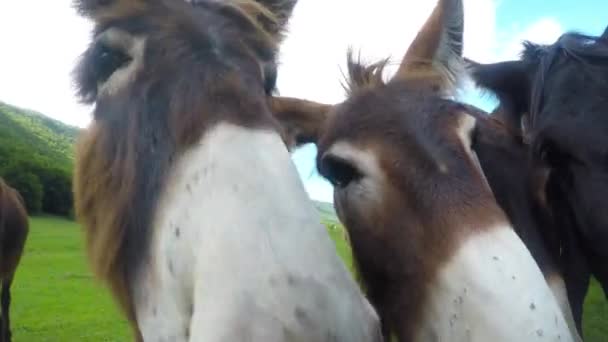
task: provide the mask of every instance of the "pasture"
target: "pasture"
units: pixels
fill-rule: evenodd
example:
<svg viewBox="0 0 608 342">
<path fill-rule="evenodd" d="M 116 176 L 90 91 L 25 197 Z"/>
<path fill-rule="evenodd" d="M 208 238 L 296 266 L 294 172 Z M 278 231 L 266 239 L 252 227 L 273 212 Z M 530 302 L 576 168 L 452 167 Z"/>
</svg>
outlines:
<svg viewBox="0 0 608 342">
<path fill-rule="evenodd" d="M 82 235 L 77 225 L 73 222 L 53 217 L 31 217 L 31 230 L 22 261 L 17 273 L 13 288 L 12 313 L 13 341 L 20 342 L 61 341 L 66 342 L 130 341 L 130 332 L 128 326 L 116 309 L 107 291 L 94 281 L 89 271 L 83 253 Z M 608 307 L 598 286 L 594 282 L 588 295 L 584 323 L 587 342 L 601 342 L 608 341 Z M 352 271 L 352 262 L 350 249 L 343 237 L 343 232 L 340 226 L 328 223 L 328 231 L 336 243 L 338 252 Z"/>
</svg>

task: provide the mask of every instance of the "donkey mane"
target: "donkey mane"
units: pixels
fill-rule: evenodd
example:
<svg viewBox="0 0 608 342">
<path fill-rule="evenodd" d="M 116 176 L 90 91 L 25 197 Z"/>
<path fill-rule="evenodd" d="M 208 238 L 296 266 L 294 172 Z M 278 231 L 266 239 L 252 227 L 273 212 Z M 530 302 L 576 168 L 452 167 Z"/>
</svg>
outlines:
<svg viewBox="0 0 608 342">
<path fill-rule="evenodd" d="M 349 96 L 357 92 L 367 88 L 375 88 L 385 85 L 384 76 L 384 71 L 389 62 L 388 58 L 383 59 L 374 63 L 369 64 L 362 62 L 360 54 L 355 57 L 352 48 L 349 48 L 347 52 L 347 72 L 342 83 L 344 89 Z"/>
<path fill-rule="evenodd" d="M 545 79 L 560 56 L 565 56 L 578 62 L 585 68 L 590 70 L 600 68 L 608 68 L 608 37 L 596 37 L 583 34 L 576 32 L 567 32 L 561 36 L 554 44 L 548 45 L 535 44 L 529 41 L 524 41 L 524 48 L 520 57 L 525 62 L 538 64 L 539 68 L 532 85 L 532 92 L 530 102 L 530 111 L 531 123 L 534 124 L 536 116 L 541 109 L 542 103 L 542 97 Z"/>
<path fill-rule="evenodd" d="M 384 78 L 384 71 L 390 62 L 388 58 L 372 63 L 366 63 L 362 62 L 359 54 L 355 58 L 353 50 L 349 49 L 347 53 L 347 69 L 348 73 L 342 83 L 342 85 L 348 96 L 365 89 L 380 87 L 386 85 Z M 450 106 L 454 106 L 469 114 L 489 129 L 495 132 L 496 134 L 508 139 L 513 139 L 523 143 L 524 137 L 521 132 L 513 128 L 500 119 L 474 106 L 453 100 L 449 101 Z"/>
<path fill-rule="evenodd" d="M 390 58 L 385 58 L 375 62 L 367 63 L 362 61 L 359 53 L 355 58 L 353 50 L 349 48 L 347 52 L 347 73 L 341 83 L 343 88 L 346 92 L 348 97 L 362 90 L 381 87 L 386 85 L 385 76 L 386 67 L 391 64 Z M 423 65 L 425 64 L 432 65 L 434 70 L 438 73 L 440 77 L 449 83 L 448 89 L 458 89 L 460 80 L 465 73 L 465 61 L 459 58 L 452 58 L 447 66 L 441 65 L 432 61 L 417 61 L 418 64 Z M 421 83 L 425 81 L 420 79 L 415 82 Z M 450 53 L 456 54 L 458 52 L 452 51 Z M 422 79 L 426 78 L 423 74 Z"/>
<path fill-rule="evenodd" d="M 167 32 L 190 34 L 204 25 L 219 24 L 232 45 L 264 61 L 274 59 L 281 33 L 270 31 L 277 27 L 277 20 L 268 9 L 252 0 L 218 1 L 195 1 L 191 5 L 184 1 L 134 2 L 127 15 L 120 15 L 124 9 L 117 5 L 105 5 L 108 1 L 82 0 L 75 3 L 81 14 L 93 17 L 113 17 L 112 11 L 118 11 L 112 26 L 143 30 L 150 29 L 150 35 L 145 39 L 163 43 L 145 47 L 152 59 L 160 56 L 164 62 L 149 66 L 146 80 L 138 82 L 133 95 L 116 94 L 114 100 L 97 100 L 94 121 L 78 142 L 74 186 L 76 215 L 84 226 L 89 260 L 96 276 L 108 283 L 130 321 L 135 320 L 129 285 L 148 250 L 153 215 L 167 176 L 177 155 L 199 140 L 206 129 L 221 119 L 240 122 L 250 126 L 257 122 L 253 115 L 241 119 L 230 113 L 244 112 L 244 108 L 263 108 L 265 95 L 256 93 L 256 88 L 250 86 L 251 76 L 240 83 L 235 71 L 187 69 L 198 59 L 204 59 L 213 42 L 197 40 L 203 52 L 193 55 L 182 41 L 168 38 Z M 90 57 L 85 52 L 74 71 L 78 94 L 83 102 L 94 102 L 97 96 L 96 65 L 86 61 Z M 228 27 L 222 23 L 206 23 L 193 17 L 196 8 L 219 14 L 235 26 Z M 180 21 L 166 16 L 166 7 L 192 20 Z M 247 95 L 237 101 L 230 101 L 236 91 Z M 169 83 L 162 75 L 180 76 Z M 268 112 L 268 119 L 263 124 L 274 125 Z M 103 23 L 96 31 L 105 28 Z M 201 13 L 203 21 L 208 19 Z"/>
<path fill-rule="evenodd" d="M 564 34 L 553 44 L 537 44 L 527 40 L 523 44 L 524 48 L 519 56 L 524 60 L 529 61 L 538 60 L 543 57 L 550 57 L 555 58 L 555 54 L 562 51 L 568 56 L 583 62 L 592 63 L 592 59 L 597 58 L 604 59 L 608 58 L 608 37 L 597 37 L 572 31 Z"/>
</svg>

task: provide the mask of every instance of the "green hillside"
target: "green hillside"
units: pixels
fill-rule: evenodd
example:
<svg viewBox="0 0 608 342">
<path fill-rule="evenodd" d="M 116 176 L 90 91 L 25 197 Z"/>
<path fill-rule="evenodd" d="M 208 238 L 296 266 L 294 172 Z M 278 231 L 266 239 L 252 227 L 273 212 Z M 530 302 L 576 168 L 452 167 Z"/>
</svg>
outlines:
<svg viewBox="0 0 608 342">
<path fill-rule="evenodd" d="M 0 176 L 19 191 L 24 198 L 30 215 L 42 212 L 66 216 L 70 214 L 72 207 L 71 178 L 74 161 L 74 146 L 79 130 L 78 128 L 66 125 L 36 112 L 19 108 L 0 101 Z"/>
<path fill-rule="evenodd" d="M 71 170 L 73 163 L 73 146 L 79 130 L 75 127 L 69 126 L 33 111 L 23 109 L 0 102 L 0 167 L 6 166 L 12 156 L 28 156 L 28 158 L 36 159 L 46 165 L 60 168 L 66 170 Z"/>
</svg>

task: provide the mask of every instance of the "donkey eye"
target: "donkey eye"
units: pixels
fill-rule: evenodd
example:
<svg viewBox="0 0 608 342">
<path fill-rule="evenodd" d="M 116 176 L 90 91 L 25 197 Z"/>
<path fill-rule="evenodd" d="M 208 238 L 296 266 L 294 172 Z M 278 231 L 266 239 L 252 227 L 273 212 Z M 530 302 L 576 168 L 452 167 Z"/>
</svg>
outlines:
<svg viewBox="0 0 608 342">
<path fill-rule="evenodd" d="M 127 65 L 131 61 L 131 57 L 120 50 L 111 48 L 103 44 L 98 44 L 95 48 L 93 55 L 94 61 L 94 66 L 96 78 L 98 82 L 104 82 L 117 70 Z"/>
<path fill-rule="evenodd" d="M 346 160 L 335 156 L 330 155 L 323 158 L 320 165 L 320 173 L 332 183 L 335 187 L 344 188 L 353 182 L 359 180 L 362 176 L 362 175 L 353 164 Z"/>
</svg>

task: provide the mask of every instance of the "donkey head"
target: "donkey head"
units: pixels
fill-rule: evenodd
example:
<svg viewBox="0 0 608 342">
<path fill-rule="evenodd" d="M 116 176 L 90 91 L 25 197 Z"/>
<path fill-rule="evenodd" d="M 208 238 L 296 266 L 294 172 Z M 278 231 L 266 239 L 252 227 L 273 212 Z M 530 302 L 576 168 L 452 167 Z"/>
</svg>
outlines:
<svg viewBox="0 0 608 342">
<path fill-rule="evenodd" d="M 339 217 L 348 229 L 357 263 L 370 295 L 383 320 L 385 332 L 393 331 L 403 340 L 413 339 L 423 321 L 423 306 L 429 298 L 429 286 L 441 266 L 472 231 L 506 223 L 505 215 L 497 206 L 471 147 L 476 118 L 466 107 L 450 100 L 457 88 L 463 70 L 462 55 L 463 13 L 462 2 L 457 0 L 441 0 L 405 54 L 395 75 L 386 82 L 382 76 L 386 61 L 365 66 L 348 54 L 347 100 L 334 106 L 293 99 L 273 98 L 272 110 L 290 133 L 294 144 L 313 142 L 318 146 L 317 165 L 320 173 L 334 185 L 334 201 Z"/>
<path fill-rule="evenodd" d="M 608 214 L 603 210 L 596 210 L 604 204 L 604 194 L 608 189 L 608 107 L 608 27 L 601 36 L 595 37 L 574 33 L 565 33 L 554 44 L 543 46 L 527 42 L 520 60 L 491 64 L 471 63 L 472 74 L 478 84 L 498 95 L 502 112 L 514 123 L 528 123 L 523 128 L 530 142 L 533 161 L 539 166 L 547 169 L 549 173 L 545 186 L 548 200 L 560 217 L 560 222 L 571 221 L 582 238 L 583 247 L 588 252 L 592 268 L 601 271 L 608 258 L 602 246 L 608 239 Z M 608 272 L 595 273 L 608 292 Z"/>
<path fill-rule="evenodd" d="M 88 253 L 96 274 L 110 283 L 115 295 L 133 320 L 132 300 L 129 285 L 148 249 L 155 209 L 171 171 L 186 151 L 196 146 L 209 130 L 222 123 L 244 128 L 257 128 L 278 133 L 279 128 L 268 109 L 266 97 L 275 87 L 275 57 L 285 24 L 296 2 L 291 0 L 228 1 L 136 0 L 75 0 L 75 6 L 80 14 L 90 18 L 95 24 L 91 43 L 75 70 L 75 78 L 80 98 L 83 102 L 94 104 L 93 122 L 78 142 L 75 178 L 75 199 L 77 215 L 86 230 Z M 279 138 L 275 145 L 282 146 Z"/>
</svg>

